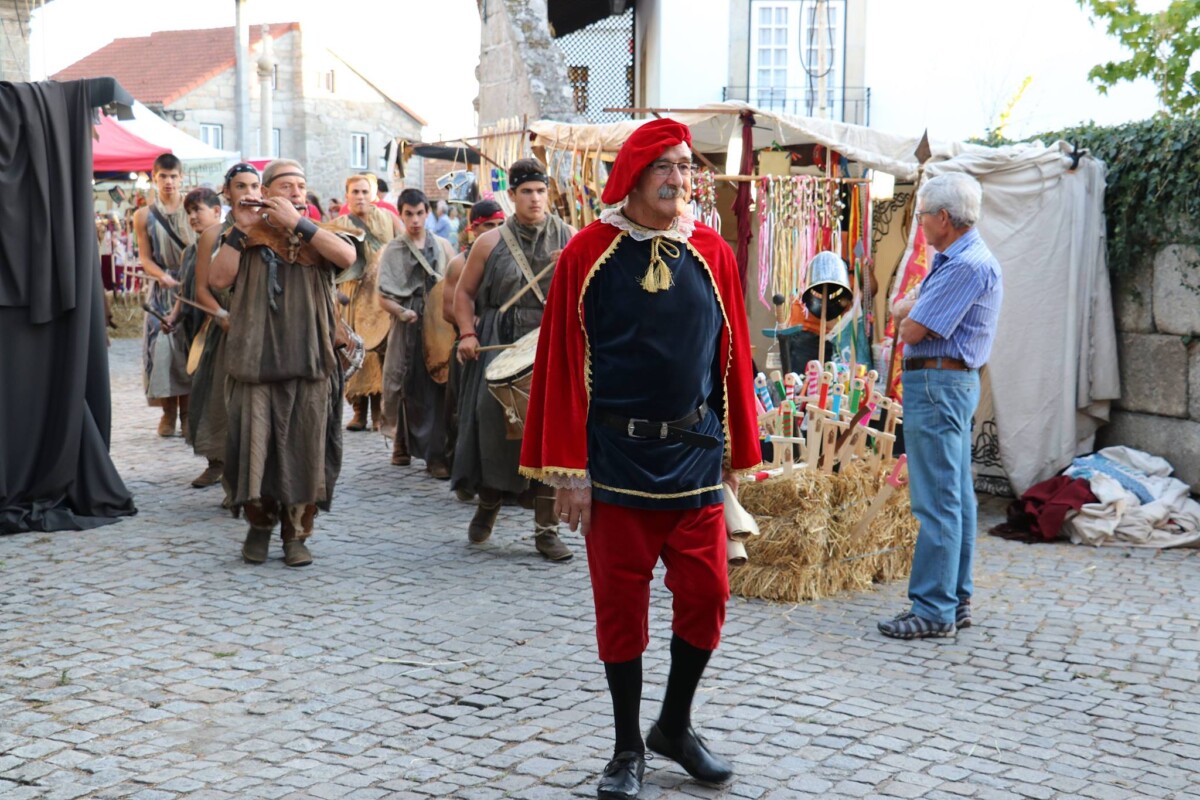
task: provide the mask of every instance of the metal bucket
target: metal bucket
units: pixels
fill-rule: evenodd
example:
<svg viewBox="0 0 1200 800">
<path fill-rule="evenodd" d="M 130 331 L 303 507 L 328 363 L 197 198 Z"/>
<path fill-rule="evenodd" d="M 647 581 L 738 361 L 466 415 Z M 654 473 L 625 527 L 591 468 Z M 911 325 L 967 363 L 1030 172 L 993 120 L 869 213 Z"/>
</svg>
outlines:
<svg viewBox="0 0 1200 800">
<path fill-rule="evenodd" d="M 852 305 L 853 295 L 850 285 L 847 264 L 833 252 L 826 251 L 816 255 L 808 264 L 806 288 L 802 296 L 802 301 L 809 312 L 815 316 L 820 316 L 822 305 L 825 305 L 825 315 L 827 320 L 837 319 Z"/>
</svg>

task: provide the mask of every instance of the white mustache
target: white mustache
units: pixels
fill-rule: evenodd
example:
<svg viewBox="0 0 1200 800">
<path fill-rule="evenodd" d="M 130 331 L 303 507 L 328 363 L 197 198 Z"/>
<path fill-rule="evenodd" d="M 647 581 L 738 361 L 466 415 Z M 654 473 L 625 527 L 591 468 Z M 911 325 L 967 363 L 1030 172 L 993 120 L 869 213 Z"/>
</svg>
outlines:
<svg viewBox="0 0 1200 800">
<path fill-rule="evenodd" d="M 665 185 L 658 190 L 658 195 L 659 199 L 675 199 L 684 195 L 683 188 Z"/>
</svg>

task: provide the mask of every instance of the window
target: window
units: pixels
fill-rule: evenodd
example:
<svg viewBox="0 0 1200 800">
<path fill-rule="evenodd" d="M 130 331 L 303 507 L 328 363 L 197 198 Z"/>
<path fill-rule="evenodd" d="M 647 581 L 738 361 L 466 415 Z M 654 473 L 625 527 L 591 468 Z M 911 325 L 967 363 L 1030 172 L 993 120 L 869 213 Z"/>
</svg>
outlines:
<svg viewBox="0 0 1200 800">
<path fill-rule="evenodd" d="M 758 106 L 783 113 L 841 119 L 843 115 L 841 82 L 844 71 L 844 34 L 845 0 L 752 0 L 749 101 Z"/>
<path fill-rule="evenodd" d="M 335 71 L 331 69 L 324 73 L 323 79 L 323 83 L 326 90 L 331 93 L 336 93 L 336 88 Z"/>
<path fill-rule="evenodd" d="M 218 149 L 223 149 L 223 126 L 219 124 L 214 124 L 200 123 L 200 139 L 206 144 Z"/>
<path fill-rule="evenodd" d="M 588 90 L 589 68 L 585 66 L 569 66 L 568 71 L 569 82 L 572 88 L 574 109 L 577 113 L 586 114 L 588 107 Z"/>
<path fill-rule="evenodd" d="M 364 133 L 351 133 L 351 154 L 350 167 L 357 169 L 366 169 L 368 165 L 368 134 Z"/>
</svg>

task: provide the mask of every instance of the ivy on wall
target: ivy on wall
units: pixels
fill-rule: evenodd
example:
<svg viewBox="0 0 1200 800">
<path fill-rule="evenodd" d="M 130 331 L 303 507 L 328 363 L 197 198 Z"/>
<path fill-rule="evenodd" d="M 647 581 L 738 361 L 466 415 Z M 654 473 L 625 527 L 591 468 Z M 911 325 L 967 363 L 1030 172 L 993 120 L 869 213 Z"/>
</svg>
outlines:
<svg viewBox="0 0 1200 800">
<path fill-rule="evenodd" d="M 1107 250 L 1109 271 L 1116 274 L 1130 273 L 1143 259 L 1151 257 L 1158 248 L 1168 243 L 1200 244 L 1200 118 L 1193 116 L 1161 116 L 1111 127 L 1082 125 L 1031 137 L 1048 143 L 1061 139 L 1089 152 L 1104 162 L 1107 170 L 1105 209 L 1107 222 Z"/>
</svg>

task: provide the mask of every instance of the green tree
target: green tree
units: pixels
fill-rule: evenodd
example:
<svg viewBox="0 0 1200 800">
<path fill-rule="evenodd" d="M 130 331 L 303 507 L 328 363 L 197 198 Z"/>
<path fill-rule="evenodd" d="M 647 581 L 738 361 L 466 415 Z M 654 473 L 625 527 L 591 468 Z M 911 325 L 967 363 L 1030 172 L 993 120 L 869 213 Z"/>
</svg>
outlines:
<svg viewBox="0 0 1200 800">
<path fill-rule="evenodd" d="M 1165 9 L 1154 13 L 1139 11 L 1137 0 L 1076 0 L 1089 14 L 1093 23 L 1100 19 L 1105 22 L 1108 34 L 1116 37 L 1132 54 L 1127 60 L 1102 63 L 1090 69 L 1089 79 L 1096 83 L 1101 94 L 1118 83 L 1144 77 L 1155 83 L 1160 104 L 1164 110 L 1174 114 L 1193 113 L 1200 105 L 1200 71 L 1192 70 L 1192 59 L 1200 45 L 1200 0 L 1171 0 Z"/>
</svg>

